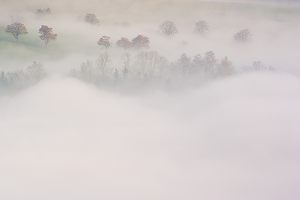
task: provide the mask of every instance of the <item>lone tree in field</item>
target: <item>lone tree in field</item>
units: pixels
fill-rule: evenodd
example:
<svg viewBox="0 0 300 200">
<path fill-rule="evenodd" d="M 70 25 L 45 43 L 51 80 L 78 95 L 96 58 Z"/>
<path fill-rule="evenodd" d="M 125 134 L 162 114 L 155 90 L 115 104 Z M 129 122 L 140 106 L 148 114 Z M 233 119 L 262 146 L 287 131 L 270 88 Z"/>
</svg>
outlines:
<svg viewBox="0 0 300 200">
<path fill-rule="evenodd" d="M 20 35 L 25 34 L 27 34 L 28 33 L 26 28 L 24 24 L 17 22 L 15 23 L 14 23 L 10 25 L 7 26 L 5 31 L 8 33 L 11 33 L 16 40 L 18 40 Z"/>
<path fill-rule="evenodd" d="M 132 47 L 132 42 L 127 38 L 123 38 L 125 37 L 121 38 L 122 39 L 118 40 L 116 44 L 118 45 L 116 46 L 126 49 L 128 49 Z"/>
<path fill-rule="evenodd" d="M 102 36 L 99 40 L 97 44 L 100 46 L 107 48 L 106 49 L 110 47 L 111 46 L 110 37 L 106 36 Z"/>
<path fill-rule="evenodd" d="M 149 48 L 149 44 L 150 42 L 148 37 L 142 35 L 138 35 L 138 36 L 132 39 L 132 45 L 133 47 L 138 49 L 143 48 Z"/>
<path fill-rule="evenodd" d="M 234 39 L 239 42 L 246 42 L 250 40 L 252 35 L 251 34 L 250 30 L 246 29 L 244 29 L 238 32 L 234 35 Z"/>
<path fill-rule="evenodd" d="M 86 14 L 85 19 L 84 17 L 85 22 L 95 25 L 99 24 L 100 22 L 96 15 L 91 13 L 87 13 L 89 14 Z"/>
<path fill-rule="evenodd" d="M 40 39 L 44 41 L 46 46 L 47 44 L 48 46 L 49 41 L 52 40 L 56 40 L 57 36 L 58 35 L 53 33 L 53 29 L 45 25 L 42 25 L 40 29 L 39 30 L 40 35 L 41 33 L 40 38 Z"/>
<path fill-rule="evenodd" d="M 175 22 L 170 21 L 167 21 L 163 22 L 160 26 L 160 32 L 165 35 L 167 36 L 171 36 L 175 35 L 178 31 L 174 23 Z"/>
<path fill-rule="evenodd" d="M 209 31 L 209 27 L 206 21 L 201 21 L 203 20 L 196 22 L 195 27 L 194 29 L 195 33 L 202 34 L 204 34 L 208 32 Z"/>
</svg>

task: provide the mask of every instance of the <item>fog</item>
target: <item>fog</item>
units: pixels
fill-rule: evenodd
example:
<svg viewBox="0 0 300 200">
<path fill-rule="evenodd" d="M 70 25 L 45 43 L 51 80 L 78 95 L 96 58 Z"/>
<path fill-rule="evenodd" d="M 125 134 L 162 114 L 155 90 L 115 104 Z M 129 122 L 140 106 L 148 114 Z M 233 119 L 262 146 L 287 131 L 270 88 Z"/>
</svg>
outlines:
<svg viewBox="0 0 300 200">
<path fill-rule="evenodd" d="M 298 56 L 300 48 L 300 5 L 298 1 L 248 1 L 146 0 L 82 1 L 0 0 L 0 199 L 11 200 L 94 200 L 98 199 L 119 200 L 157 199 L 162 200 L 241 200 L 299 200 L 300 170 L 300 106 L 300 60 Z M 7 27 L 17 22 L 27 27 L 25 32 L 16 37 Z M 165 33 L 162 25 L 165 21 L 174 23 L 176 30 L 169 35 Z M 54 29 L 44 35 L 40 30 L 42 24 Z M 122 37 L 129 38 L 128 47 L 118 43 Z M 95 14 L 96 18 L 87 19 L 88 13 Z M 199 20 L 201 27 L 194 26 Z"/>
</svg>

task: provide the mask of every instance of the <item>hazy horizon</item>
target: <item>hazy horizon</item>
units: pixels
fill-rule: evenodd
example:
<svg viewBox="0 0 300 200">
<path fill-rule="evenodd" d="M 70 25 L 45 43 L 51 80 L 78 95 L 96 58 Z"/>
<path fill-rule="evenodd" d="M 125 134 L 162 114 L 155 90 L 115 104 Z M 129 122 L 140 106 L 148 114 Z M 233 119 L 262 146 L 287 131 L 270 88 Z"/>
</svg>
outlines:
<svg viewBox="0 0 300 200">
<path fill-rule="evenodd" d="M 122 200 L 241 200 L 299 200 L 300 168 L 300 107 L 300 60 L 298 55 L 300 48 L 300 6 L 297 1 L 261 1 L 133 0 L 95 0 L 83 1 L 23 0 L 0 0 L 0 186 L 0 199 L 7 200 Z"/>
</svg>

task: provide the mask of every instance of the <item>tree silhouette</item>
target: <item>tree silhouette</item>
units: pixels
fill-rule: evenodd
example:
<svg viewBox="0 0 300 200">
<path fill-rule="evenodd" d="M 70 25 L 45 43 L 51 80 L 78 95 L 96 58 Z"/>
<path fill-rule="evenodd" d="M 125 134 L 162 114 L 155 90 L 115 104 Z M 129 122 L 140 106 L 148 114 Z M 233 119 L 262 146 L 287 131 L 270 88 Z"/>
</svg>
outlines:
<svg viewBox="0 0 300 200">
<path fill-rule="evenodd" d="M 95 14 L 89 13 L 87 14 L 86 15 L 84 19 L 86 22 L 91 24 L 95 25 L 100 23 L 100 21 Z"/>
<path fill-rule="evenodd" d="M 174 23 L 175 22 L 170 21 L 167 21 L 163 22 L 160 26 L 160 32 L 165 35 L 167 36 L 171 36 L 175 35 L 178 31 Z"/>
<path fill-rule="evenodd" d="M 58 35 L 53 33 L 53 29 L 45 25 L 42 25 L 40 29 L 39 28 L 39 32 L 41 35 L 40 34 L 40 39 L 44 41 L 46 46 L 47 44 L 48 46 L 49 41 L 54 40 L 56 40 L 57 36 Z"/>
<path fill-rule="evenodd" d="M 209 27 L 206 21 L 201 21 L 203 20 L 196 22 L 194 31 L 199 34 L 204 34 L 208 32 L 209 31 Z"/>
<path fill-rule="evenodd" d="M 98 43 L 98 45 L 106 48 L 106 49 L 110 47 L 111 46 L 110 37 L 106 36 L 102 36 L 98 41 L 97 45 Z"/>
<path fill-rule="evenodd" d="M 9 24 L 6 28 L 6 32 L 11 33 L 16 40 L 18 40 L 20 35 L 25 34 L 27 34 L 28 33 L 26 28 L 24 24 L 17 22 L 15 23 L 14 23 L 10 25 Z"/>
<path fill-rule="evenodd" d="M 148 48 L 149 46 L 149 44 L 150 42 L 148 37 L 142 35 L 138 35 L 138 36 L 132 39 L 132 46 L 136 48 Z"/>
<path fill-rule="evenodd" d="M 244 29 L 238 32 L 234 35 L 234 39 L 239 42 L 246 42 L 250 40 L 251 38 L 251 34 L 250 30 L 246 29 Z"/>
<path fill-rule="evenodd" d="M 127 49 L 131 48 L 133 45 L 131 41 L 127 38 L 123 38 L 125 37 L 121 38 L 122 39 L 118 40 L 116 44 L 117 44 L 117 46 L 122 48 Z"/>
</svg>

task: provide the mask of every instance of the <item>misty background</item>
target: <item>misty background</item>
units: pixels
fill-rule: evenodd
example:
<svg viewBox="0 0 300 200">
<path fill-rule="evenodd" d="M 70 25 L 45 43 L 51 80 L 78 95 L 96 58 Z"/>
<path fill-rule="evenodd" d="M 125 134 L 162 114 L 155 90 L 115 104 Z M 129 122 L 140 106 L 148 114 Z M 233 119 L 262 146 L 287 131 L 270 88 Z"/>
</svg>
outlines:
<svg viewBox="0 0 300 200">
<path fill-rule="evenodd" d="M 7 200 L 30 200 L 47 199 L 52 200 L 111 199 L 156 199 L 253 200 L 299 200 L 300 160 L 299 154 L 300 134 L 300 83 L 299 79 L 300 11 L 299 1 L 243 1 L 149 0 L 80 1 L 0 0 L 0 77 L 20 77 L 9 82 L 0 82 L 0 198 Z M 110 61 L 106 72 L 115 75 L 116 68 L 121 73 L 128 54 L 137 75 L 148 66 L 163 67 L 162 79 L 120 81 L 107 84 L 91 78 L 96 72 L 87 78 L 82 66 L 92 70 L 97 69 L 97 62 L 108 54 Z M 230 75 L 198 76 L 198 73 L 186 76 L 173 69 L 181 69 L 183 63 L 180 59 L 183 53 L 192 61 L 199 53 L 204 61 L 206 53 L 211 51 L 215 54 L 217 68 L 227 56 L 235 70 Z M 140 34 L 149 37 L 150 44 L 148 49 L 126 50 L 118 48 L 116 42 L 122 37 L 133 38 Z M 29 34 L 19 36 L 19 41 L 5 31 L 7 26 L 16 22 L 24 23 Z M 49 42 L 47 46 L 40 40 L 38 31 L 41 25 L 48 25 L 57 35 L 57 39 Z M 167 20 L 172 20 L 176 25 L 178 33 L 170 38 L 160 34 L 159 25 Z M 144 51 L 153 56 L 160 55 L 162 66 L 135 62 Z M 234 34 L 243 29 L 250 29 L 251 41 L 241 43 L 234 40 Z M 194 25 L 200 19 L 208 23 L 209 31 L 203 35 L 194 34 Z M 106 50 L 96 43 L 103 36 L 109 36 L 112 46 Z M 100 21 L 97 25 L 86 23 L 85 18 L 87 13 L 94 13 Z M 51 8 L 51 14 L 37 15 L 37 9 Z M 38 76 L 30 70 L 41 67 Z M 258 69 L 254 62 L 262 63 Z"/>
</svg>

